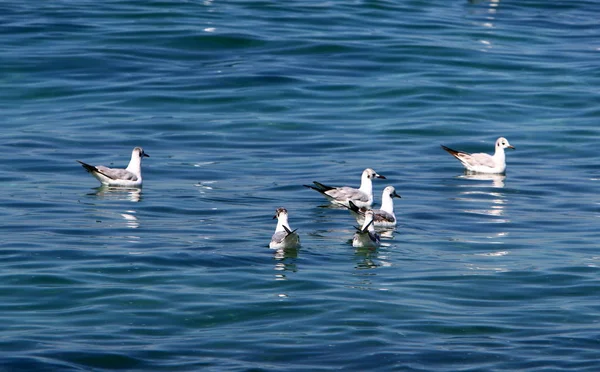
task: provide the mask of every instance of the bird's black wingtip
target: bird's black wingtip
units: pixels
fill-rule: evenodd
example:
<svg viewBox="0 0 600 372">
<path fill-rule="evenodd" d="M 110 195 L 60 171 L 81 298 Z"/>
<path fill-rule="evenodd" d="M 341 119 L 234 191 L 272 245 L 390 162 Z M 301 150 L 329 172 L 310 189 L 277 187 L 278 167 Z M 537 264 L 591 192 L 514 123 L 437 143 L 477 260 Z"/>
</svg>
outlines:
<svg viewBox="0 0 600 372">
<path fill-rule="evenodd" d="M 440 145 L 442 149 L 454 156 L 455 156 L 460 152 L 443 145 Z"/>
<path fill-rule="evenodd" d="M 358 213 L 360 212 L 360 208 L 353 202 L 350 199 L 348 202 L 349 206 L 348 208 L 352 211 L 356 213 Z"/>
<path fill-rule="evenodd" d="M 96 169 L 95 167 L 81 161 L 77 160 L 76 161 L 78 162 L 89 172 L 95 171 Z"/>
</svg>

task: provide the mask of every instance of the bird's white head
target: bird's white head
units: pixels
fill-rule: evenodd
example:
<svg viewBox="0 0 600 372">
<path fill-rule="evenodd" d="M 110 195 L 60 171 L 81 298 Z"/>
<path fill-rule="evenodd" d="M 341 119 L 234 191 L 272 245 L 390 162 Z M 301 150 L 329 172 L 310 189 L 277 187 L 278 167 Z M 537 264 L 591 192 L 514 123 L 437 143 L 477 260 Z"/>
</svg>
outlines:
<svg viewBox="0 0 600 372">
<path fill-rule="evenodd" d="M 284 218 L 287 219 L 288 213 L 286 209 L 282 207 L 276 209 L 276 213 L 273 218 L 273 219 L 278 218 L 276 219 L 280 219 Z"/>
<path fill-rule="evenodd" d="M 149 157 L 149 155 L 145 153 L 142 147 L 135 147 L 132 152 L 132 157 L 136 156 L 141 159 L 141 158 L 145 157 Z"/>
<path fill-rule="evenodd" d="M 398 194 L 396 192 L 395 188 L 392 186 L 388 186 L 384 189 L 383 193 L 391 198 L 398 197 L 396 198 L 400 198 L 402 197 Z"/>
<path fill-rule="evenodd" d="M 383 176 L 378 174 L 372 168 L 368 168 L 364 170 L 362 176 L 364 178 L 372 179 L 377 178 L 385 179 L 387 178 Z"/>
<path fill-rule="evenodd" d="M 496 144 L 496 149 L 503 149 L 507 148 L 514 149 L 516 148 L 511 145 L 510 144 L 506 138 L 502 137 L 501 137 L 497 139 Z"/>
</svg>

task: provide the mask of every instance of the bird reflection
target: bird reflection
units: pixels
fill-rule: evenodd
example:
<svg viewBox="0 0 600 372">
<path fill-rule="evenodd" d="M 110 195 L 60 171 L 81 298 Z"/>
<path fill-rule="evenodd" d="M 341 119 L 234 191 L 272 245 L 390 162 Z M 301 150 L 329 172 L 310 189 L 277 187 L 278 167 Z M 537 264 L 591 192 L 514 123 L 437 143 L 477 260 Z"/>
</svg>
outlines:
<svg viewBox="0 0 600 372">
<path fill-rule="evenodd" d="M 469 0 L 469 3 L 476 5 L 482 3 L 486 3 L 485 9 L 481 11 L 477 10 L 474 12 L 481 14 L 482 22 L 478 23 L 482 26 L 486 28 L 491 29 L 495 28 L 496 14 L 499 8 L 500 0 L 484 0 L 486 1 L 478 0 Z M 485 51 L 491 49 L 493 46 L 491 40 L 479 40 L 479 42 L 485 46 L 480 50 Z"/>
<path fill-rule="evenodd" d="M 278 272 L 275 276 L 277 280 L 287 280 L 287 275 L 286 277 L 285 272 L 297 272 L 298 269 L 296 263 L 296 259 L 298 258 L 299 248 L 285 248 L 281 249 L 276 249 L 274 253 L 274 259 L 277 261 L 273 269 Z"/>
<path fill-rule="evenodd" d="M 505 184 L 506 175 L 502 174 L 488 174 L 476 173 L 466 172 L 465 174 L 457 177 L 458 178 L 466 179 L 470 180 L 479 181 L 492 181 L 492 186 L 498 188 L 504 188 Z"/>
<path fill-rule="evenodd" d="M 350 285 L 354 288 L 364 290 L 369 290 L 384 291 L 388 290 L 378 277 L 376 269 L 383 267 L 388 267 L 392 266 L 391 262 L 387 260 L 390 258 L 385 254 L 385 251 L 380 251 L 381 247 L 377 249 L 359 248 L 356 249 L 354 254 L 355 258 L 355 270 L 352 276 L 353 283 Z"/>
<path fill-rule="evenodd" d="M 356 255 L 357 259 L 359 259 L 356 263 L 355 269 L 362 270 L 374 269 L 380 266 L 375 262 L 373 258 L 376 258 L 376 254 L 372 254 L 373 252 L 366 252 L 367 250 L 371 250 L 367 248 L 360 248 L 360 251 L 357 250 Z"/>
<path fill-rule="evenodd" d="M 276 249 L 275 252 L 274 257 L 276 260 L 295 259 L 298 257 L 299 248 L 285 248 L 281 249 Z"/>
<path fill-rule="evenodd" d="M 463 210 L 468 213 L 480 214 L 499 217 L 504 216 L 506 204 L 506 199 L 503 192 L 496 190 L 485 190 L 491 186 L 493 189 L 504 188 L 505 175 L 497 174 L 480 174 L 466 173 L 456 178 L 472 181 L 484 181 L 482 182 L 465 184 L 460 187 L 467 189 L 460 192 L 463 197 L 459 199 L 474 203 L 486 203 L 486 207 L 482 208 L 467 209 Z M 495 222 L 508 222 L 508 220 L 498 220 Z M 491 185 L 487 182 L 492 181 Z"/>
<path fill-rule="evenodd" d="M 94 195 L 101 199 L 110 200 L 128 200 L 132 202 L 138 202 L 141 200 L 141 196 L 142 188 L 129 188 L 117 187 L 101 186 L 96 188 L 94 193 L 87 194 L 89 195 Z"/>
<path fill-rule="evenodd" d="M 115 201 L 128 201 L 136 203 L 141 201 L 141 188 L 129 188 L 119 187 L 101 186 L 95 189 L 95 192 L 87 194 L 102 200 Z M 105 215 L 115 216 L 117 215 L 121 217 L 125 220 L 124 226 L 131 229 L 136 229 L 140 227 L 140 222 L 137 216 L 137 211 L 129 207 L 129 208 L 120 213 L 116 213 L 103 210 L 102 214 Z M 130 242 L 139 242 L 140 237 L 136 235 L 128 235 L 124 237 Z"/>
<path fill-rule="evenodd" d="M 359 270 L 363 270 L 374 269 L 381 267 L 389 267 L 393 265 L 388 260 L 388 256 L 378 250 L 380 249 L 372 248 L 357 248 L 355 251 L 355 257 L 357 261 L 355 268 Z"/>
<path fill-rule="evenodd" d="M 489 6 L 492 7 L 496 7 L 499 5 L 500 1 L 501 0 L 469 0 L 469 3 L 473 4 L 477 4 L 485 2 L 489 2 L 490 3 Z"/>
<path fill-rule="evenodd" d="M 501 174 L 478 174 L 466 173 L 455 178 L 464 180 L 459 186 L 459 197 L 455 199 L 465 203 L 465 208 L 461 209 L 464 213 L 486 216 L 491 218 L 478 218 L 474 223 L 479 225 L 484 224 L 505 224 L 511 221 L 509 217 L 507 209 L 510 199 L 507 198 L 504 189 L 506 176 Z M 486 227 L 477 227 L 473 226 L 467 237 L 456 237 L 455 240 L 492 244 L 502 244 L 504 239 L 508 234 L 508 232 L 496 227 L 485 233 Z M 462 226 L 467 228 L 472 224 L 463 224 Z"/>
<path fill-rule="evenodd" d="M 135 215 L 136 211 L 131 210 L 127 210 L 126 213 L 122 213 L 121 215 L 126 221 L 126 226 L 130 228 L 139 228 L 140 225 L 138 219 Z"/>
<path fill-rule="evenodd" d="M 376 229 L 376 230 L 380 237 L 381 238 L 388 240 L 392 240 L 394 237 L 394 231 L 396 231 L 392 228 L 382 228 L 380 229 Z"/>
</svg>

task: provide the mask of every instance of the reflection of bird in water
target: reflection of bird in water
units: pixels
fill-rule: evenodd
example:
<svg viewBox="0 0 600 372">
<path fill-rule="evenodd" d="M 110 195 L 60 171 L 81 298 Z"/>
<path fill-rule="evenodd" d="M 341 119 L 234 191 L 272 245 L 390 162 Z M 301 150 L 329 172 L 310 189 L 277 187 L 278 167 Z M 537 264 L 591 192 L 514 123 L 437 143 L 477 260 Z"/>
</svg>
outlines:
<svg viewBox="0 0 600 372">
<path fill-rule="evenodd" d="M 374 215 L 372 210 L 367 210 L 365 213 L 365 219 L 362 228 L 357 228 L 357 231 L 354 235 L 352 245 L 357 248 L 375 248 L 380 246 L 380 240 L 379 236 L 375 231 L 373 225 L 373 215 Z"/>
<path fill-rule="evenodd" d="M 485 153 L 475 153 L 471 154 L 466 152 L 454 150 L 442 145 L 442 148 L 460 161 L 467 170 L 478 173 L 501 174 L 505 172 L 506 168 L 504 148 L 516 149 L 503 137 L 497 139 L 495 146 L 495 152 L 493 156 Z"/>
<path fill-rule="evenodd" d="M 149 157 L 141 147 L 135 147 L 132 152 L 130 163 L 126 169 L 109 168 L 101 165 L 93 166 L 78 160 L 77 161 L 90 173 L 104 185 L 112 186 L 135 187 L 141 187 L 142 185 L 141 162 L 143 157 Z"/>
<path fill-rule="evenodd" d="M 393 197 L 400 198 L 402 197 L 398 194 L 397 194 L 393 186 L 388 186 L 383 190 L 381 208 L 372 210 L 374 215 L 374 227 L 394 227 L 397 222 L 394 210 L 394 206 Z M 358 223 L 363 224 L 365 217 L 365 213 L 368 209 L 365 207 L 359 208 L 351 201 L 349 201 L 349 209 L 356 219 Z"/>
<path fill-rule="evenodd" d="M 377 178 L 385 179 L 385 177 L 376 173 L 373 169 L 368 168 L 363 171 L 361 178 L 361 184 L 359 189 L 352 188 L 347 186 L 341 187 L 334 187 L 325 185 L 315 181 L 313 182 L 315 186 L 309 185 L 303 185 L 317 191 L 322 194 L 333 203 L 343 205 L 349 207 L 349 200 L 359 207 L 370 207 L 373 201 L 372 184 L 372 179 Z"/>
<path fill-rule="evenodd" d="M 134 215 L 135 211 L 126 211 L 130 213 L 122 213 L 121 215 L 127 222 L 127 227 L 132 228 L 139 228 L 140 224 L 137 217 Z"/>
<path fill-rule="evenodd" d="M 269 245 L 270 248 L 278 249 L 287 248 L 297 248 L 300 244 L 300 240 L 298 234 L 293 229 L 293 231 L 289 228 L 288 219 L 288 211 L 284 208 L 276 208 L 276 214 L 273 218 L 277 218 L 278 222 L 276 228 Z"/>
<path fill-rule="evenodd" d="M 457 177 L 462 178 L 470 180 L 481 181 L 492 181 L 494 187 L 500 188 L 504 187 L 505 183 L 506 176 L 502 174 L 491 174 L 471 173 L 469 172 L 465 174 Z"/>
<path fill-rule="evenodd" d="M 133 202 L 139 202 L 141 198 L 141 193 L 142 189 L 138 188 L 131 188 L 115 187 L 101 186 L 96 189 L 96 192 L 88 195 L 95 195 L 100 198 L 111 200 L 129 200 Z"/>
<path fill-rule="evenodd" d="M 298 258 L 299 248 L 300 247 L 294 247 L 292 248 L 279 248 L 275 250 L 274 258 L 277 260 L 294 259 Z M 291 270 L 294 271 L 296 270 Z"/>
<path fill-rule="evenodd" d="M 465 202 L 474 203 L 472 207 L 463 210 L 468 213 L 480 214 L 492 216 L 504 216 L 506 205 L 506 199 L 503 193 L 500 189 L 504 187 L 504 183 L 506 176 L 502 174 L 483 174 L 471 173 L 467 171 L 467 173 L 456 177 L 459 179 L 464 179 L 472 181 L 481 181 L 473 183 L 466 182 L 461 188 L 460 194 Z M 496 220 L 496 222 L 507 222 L 503 219 L 501 220 Z M 482 203 L 490 204 L 482 208 Z M 492 186 L 487 182 L 492 181 Z"/>
</svg>

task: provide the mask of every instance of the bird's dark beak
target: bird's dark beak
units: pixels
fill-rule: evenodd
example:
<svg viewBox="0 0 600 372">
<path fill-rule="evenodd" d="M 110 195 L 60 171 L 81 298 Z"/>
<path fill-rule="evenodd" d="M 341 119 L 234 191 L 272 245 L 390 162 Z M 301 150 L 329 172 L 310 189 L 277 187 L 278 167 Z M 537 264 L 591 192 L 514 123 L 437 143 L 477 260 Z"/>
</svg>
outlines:
<svg viewBox="0 0 600 372">
<path fill-rule="evenodd" d="M 273 219 L 276 219 L 277 217 L 277 215 L 275 215 L 274 214 Z"/>
<path fill-rule="evenodd" d="M 506 148 L 509 148 L 515 150 L 516 148 L 514 146 L 510 145 Z"/>
<path fill-rule="evenodd" d="M 401 198 L 402 197 L 398 194 L 394 192 L 393 197 Z"/>
<path fill-rule="evenodd" d="M 144 152 L 142 155 L 144 157 L 151 157 L 149 155 Z"/>
<path fill-rule="evenodd" d="M 382 175 L 377 174 L 376 177 L 382 179 L 386 179 L 386 177 Z"/>
</svg>

